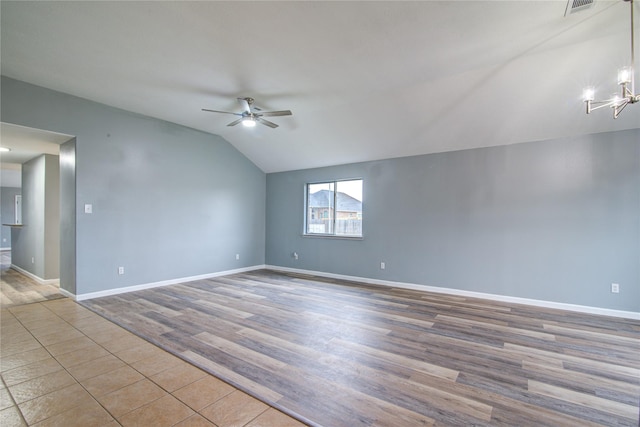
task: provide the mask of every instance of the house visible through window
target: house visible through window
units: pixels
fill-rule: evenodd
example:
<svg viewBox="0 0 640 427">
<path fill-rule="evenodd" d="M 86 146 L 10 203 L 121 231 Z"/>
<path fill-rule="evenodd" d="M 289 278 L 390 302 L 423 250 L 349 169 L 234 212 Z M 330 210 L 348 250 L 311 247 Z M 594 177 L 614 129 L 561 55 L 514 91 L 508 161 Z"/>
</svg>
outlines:
<svg viewBox="0 0 640 427">
<path fill-rule="evenodd" d="M 362 179 L 355 180 L 335 181 L 306 184 L 306 234 L 313 235 L 356 237 L 362 237 Z"/>
</svg>

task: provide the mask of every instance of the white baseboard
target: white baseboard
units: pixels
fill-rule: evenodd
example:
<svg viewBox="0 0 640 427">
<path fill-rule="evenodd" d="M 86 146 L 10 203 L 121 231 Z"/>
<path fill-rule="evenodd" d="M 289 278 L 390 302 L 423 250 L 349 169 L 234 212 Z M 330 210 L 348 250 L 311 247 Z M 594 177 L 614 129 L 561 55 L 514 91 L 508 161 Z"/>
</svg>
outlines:
<svg viewBox="0 0 640 427">
<path fill-rule="evenodd" d="M 77 301 L 87 300 L 95 298 L 104 297 L 141 290 L 177 284 L 217 277 L 240 273 L 254 270 L 265 269 L 265 265 L 258 265 L 248 267 L 211 273 L 195 276 L 185 277 L 143 284 L 88 293 L 75 295 L 71 294 L 67 291 L 62 293 Z"/>
<path fill-rule="evenodd" d="M 631 319 L 640 320 L 640 312 L 634 312 L 579 305 L 517 297 L 462 290 L 401 282 L 390 281 L 337 274 L 269 265 L 264 267 L 271 270 L 296 273 L 352 281 L 362 283 L 379 285 L 398 288 L 430 292 L 452 295 L 486 299 L 490 300 L 550 308 L 600 315 Z"/>
<path fill-rule="evenodd" d="M 76 300 L 76 295 L 62 288 L 60 288 L 59 291 L 62 295 L 66 297 L 71 299 Z"/>
<path fill-rule="evenodd" d="M 58 285 L 59 283 L 59 278 L 55 279 L 44 279 L 13 264 L 9 267 L 26 276 L 39 283 L 39 284 L 48 285 Z"/>
</svg>

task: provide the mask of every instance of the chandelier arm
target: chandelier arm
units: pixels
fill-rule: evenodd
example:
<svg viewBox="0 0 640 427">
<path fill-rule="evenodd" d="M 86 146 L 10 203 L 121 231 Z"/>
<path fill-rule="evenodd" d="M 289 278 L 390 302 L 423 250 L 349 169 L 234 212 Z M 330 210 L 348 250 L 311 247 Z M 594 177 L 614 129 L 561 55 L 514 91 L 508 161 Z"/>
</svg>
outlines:
<svg viewBox="0 0 640 427">
<path fill-rule="evenodd" d="M 632 99 L 634 99 L 636 95 L 633 92 L 633 91 L 629 89 L 625 84 L 622 91 L 623 98 Z"/>
<path fill-rule="evenodd" d="M 629 103 L 629 101 L 630 100 L 626 99 L 619 105 L 617 105 L 613 107 L 613 116 L 615 120 L 618 116 L 624 109 Z"/>
<path fill-rule="evenodd" d="M 588 101 L 588 111 L 594 111 L 603 108 L 612 106 L 616 104 L 616 101 L 612 100 L 607 100 L 609 101 Z"/>
</svg>

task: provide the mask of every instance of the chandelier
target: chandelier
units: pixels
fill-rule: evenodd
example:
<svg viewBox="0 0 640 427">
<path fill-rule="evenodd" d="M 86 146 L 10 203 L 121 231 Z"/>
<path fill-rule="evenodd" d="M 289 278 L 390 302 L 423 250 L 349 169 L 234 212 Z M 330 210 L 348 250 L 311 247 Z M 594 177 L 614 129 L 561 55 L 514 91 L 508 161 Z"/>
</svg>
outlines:
<svg viewBox="0 0 640 427">
<path fill-rule="evenodd" d="M 618 72 L 618 77 L 617 82 L 620 87 L 620 93 L 607 100 L 601 101 L 595 101 L 595 88 L 586 88 L 583 95 L 583 99 L 586 104 L 586 113 L 588 114 L 592 111 L 606 107 L 611 107 L 613 111 L 613 116 L 615 120 L 625 107 L 629 104 L 633 104 L 640 101 L 640 94 L 635 94 L 634 79 L 634 65 L 635 60 L 634 55 L 634 30 L 633 7 L 633 0 L 623 0 L 630 3 L 631 21 L 631 66 L 621 68 Z"/>
</svg>

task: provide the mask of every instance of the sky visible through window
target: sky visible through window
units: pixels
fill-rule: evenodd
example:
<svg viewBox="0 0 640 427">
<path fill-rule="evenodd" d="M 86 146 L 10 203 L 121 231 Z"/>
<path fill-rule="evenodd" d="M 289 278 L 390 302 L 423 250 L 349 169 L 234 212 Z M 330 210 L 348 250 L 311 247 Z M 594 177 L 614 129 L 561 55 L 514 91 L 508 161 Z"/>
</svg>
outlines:
<svg viewBox="0 0 640 427">
<path fill-rule="evenodd" d="M 339 181 L 337 184 L 337 191 L 343 192 L 356 199 L 362 202 L 362 180 L 355 180 L 351 181 Z"/>
<path fill-rule="evenodd" d="M 357 180 L 343 181 L 337 181 L 337 191 L 344 193 L 358 200 L 358 201 L 362 201 L 362 179 Z M 311 184 L 313 192 L 314 193 L 318 191 L 325 190 L 334 191 L 334 182 L 327 183 Z"/>
</svg>

